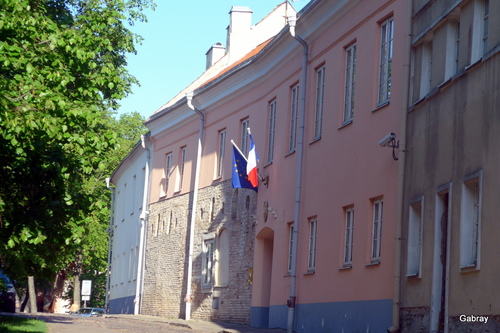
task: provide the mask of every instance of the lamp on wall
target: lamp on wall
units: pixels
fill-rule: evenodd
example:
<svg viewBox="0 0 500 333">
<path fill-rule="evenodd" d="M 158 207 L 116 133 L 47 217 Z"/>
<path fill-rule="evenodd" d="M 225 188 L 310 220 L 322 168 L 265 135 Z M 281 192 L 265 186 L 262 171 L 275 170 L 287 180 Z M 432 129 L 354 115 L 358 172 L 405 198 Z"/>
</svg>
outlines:
<svg viewBox="0 0 500 333">
<path fill-rule="evenodd" d="M 392 156 L 395 161 L 399 160 L 398 159 L 395 152 L 396 149 L 399 149 L 399 139 L 397 142 L 395 133 L 391 132 L 379 141 L 379 145 L 382 147 L 388 147 L 392 148 Z"/>
</svg>

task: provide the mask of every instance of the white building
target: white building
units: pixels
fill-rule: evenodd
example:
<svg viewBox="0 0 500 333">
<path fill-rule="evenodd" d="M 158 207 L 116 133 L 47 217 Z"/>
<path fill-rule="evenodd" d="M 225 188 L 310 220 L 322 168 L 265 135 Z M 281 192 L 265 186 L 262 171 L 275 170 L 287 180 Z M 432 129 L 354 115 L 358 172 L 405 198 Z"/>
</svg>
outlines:
<svg viewBox="0 0 500 333">
<path fill-rule="evenodd" d="M 144 242 L 144 228 L 147 215 L 149 176 L 150 144 L 149 136 L 143 138 L 123 160 L 111 176 L 109 185 L 115 185 L 112 189 L 113 193 L 112 208 L 112 214 L 109 231 L 110 235 L 109 272 L 107 284 L 107 306 L 109 313 L 138 314 L 140 306 L 142 285 L 142 274 Z"/>
</svg>

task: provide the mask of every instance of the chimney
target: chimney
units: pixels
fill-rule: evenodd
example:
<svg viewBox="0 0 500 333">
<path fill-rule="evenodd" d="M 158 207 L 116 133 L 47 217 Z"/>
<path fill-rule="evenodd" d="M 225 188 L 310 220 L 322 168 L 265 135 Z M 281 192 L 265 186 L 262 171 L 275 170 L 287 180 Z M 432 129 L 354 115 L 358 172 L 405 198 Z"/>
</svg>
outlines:
<svg viewBox="0 0 500 333">
<path fill-rule="evenodd" d="M 247 49 L 252 46 L 252 42 L 249 40 L 251 28 L 252 12 L 249 7 L 233 6 L 230 12 L 230 24 L 228 28 L 227 39 L 227 48 L 226 52 L 229 53 L 229 62 L 234 62 L 251 50 Z"/>
<path fill-rule="evenodd" d="M 206 56 L 206 69 L 208 69 L 211 67 L 219 60 L 224 56 L 225 52 L 225 47 L 219 42 L 215 44 L 207 51 Z"/>
</svg>

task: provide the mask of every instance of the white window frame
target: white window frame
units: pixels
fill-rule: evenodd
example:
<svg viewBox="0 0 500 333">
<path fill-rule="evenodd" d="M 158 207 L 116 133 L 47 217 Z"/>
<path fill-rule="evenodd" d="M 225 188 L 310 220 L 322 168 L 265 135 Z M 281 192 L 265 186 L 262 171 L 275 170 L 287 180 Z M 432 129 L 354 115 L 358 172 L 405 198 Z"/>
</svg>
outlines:
<svg viewBox="0 0 500 333">
<path fill-rule="evenodd" d="M 421 277 L 422 255 L 423 227 L 424 205 L 424 198 L 421 197 L 410 203 L 409 212 L 408 235 L 407 271 L 407 277 Z"/>
<path fill-rule="evenodd" d="M 309 221 L 309 234 L 308 255 L 308 272 L 313 272 L 315 271 L 316 263 L 316 255 L 317 233 L 317 218 L 311 218 Z"/>
<path fill-rule="evenodd" d="M 297 134 L 297 130 L 298 126 L 297 122 L 298 120 L 299 98 L 299 83 L 291 87 L 291 101 L 290 124 L 289 147 L 289 153 L 294 152 L 296 148 Z"/>
<path fill-rule="evenodd" d="M 356 44 L 354 43 L 345 49 L 346 60 L 345 71 L 344 99 L 343 122 L 344 124 L 348 123 L 353 120 L 354 106 L 355 84 L 356 60 Z"/>
<path fill-rule="evenodd" d="M 164 179 L 162 183 L 163 187 L 162 185 L 160 196 L 165 198 L 166 194 L 167 196 L 170 177 L 171 170 L 172 164 L 172 153 L 169 153 L 165 155 L 165 160 L 164 175 Z"/>
<path fill-rule="evenodd" d="M 479 270 L 480 266 L 481 240 L 481 219 L 483 175 L 482 170 L 465 177 L 462 187 L 460 226 L 460 268 L 465 269 L 473 267 Z"/>
<path fill-rule="evenodd" d="M 376 262 L 380 262 L 381 255 L 382 239 L 383 214 L 383 199 L 378 199 L 373 201 L 373 205 L 372 228 L 372 240 L 371 259 L 372 263 Z"/>
<path fill-rule="evenodd" d="M 314 140 L 317 140 L 321 138 L 322 132 L 323 104 L 324 104 L 324 93 L 325 71 L 325 65 L 321 65 L 316 71 L 317 78 L 316 83 L 316 100 L 315 105 L 314 128 Z"/>
<path fill-rule="evenodd" d="M 179 155 L 179 163 L 177 167 L 177 177 L 175 187 L 175 192 L 179 192 L 182 188 L 182 186 L 184 175 L 185 162 L 186 154 L 186 148 L 185 146 L 180 148 Z"/>
<path fill-rule="evenodd" d="M 353 240 L 354 218 L 354 205 L 349 207 L 345 208 L 344 212 L 345 218 L 345 224 L 344 247 L 344 252 L 343 261 L 344 267 L 352 267 L 353 245 Z"/>
<path fill-rule="evenodd" d="M 218 146 L 217 157 L 216 174 L 216 178 L 222 178 L 223 172 L 223 168 L 225 152 L 226 136 L 226 129 L 224 129 L 219 131 L 218 136 Z"/>
<path fill-rule="evenodd" d="M 267 162 L 268 163 L 269 163 L 273 162 L 274 154 L 275 135 L 276 117 L 276 112 L 277 102 L 275 98 L 274 100 L 269 103 L 269 116 L 268 137 Z"/>
<path fill-rule="evenodd" d="M 248 131 L 249 125 L 249 118 L 244 118 L 246 119 L 241 120 L 241 151 L 244 155 L 246 157 L 249 151 L 249 135 Z"/>
<path fill-rule="evenodd" d="M 214 285 L 215 261 L 216 250 L 215 233 L 202 234 L 202 280 L 201 278 L 202 285 L 202 289 L 212 289 Z"/>
<path fill-rule="evenodd" d="M 394 34 L 394 21 L 392 16 L 380 23 L 380 54 L 378 90 L 378 104 L 389 102 L 390 98 L 391 87 L 392 65 L 393 40 Z"/>
<path fill-rule="evenodd" d="M 170 153 L 166 155 L 165 174 L 166 175 L 165 180 L 165 195 L 168 191 L 168 188 L 171 174 L 172 162 L 172 153 Z"/>
</svg>

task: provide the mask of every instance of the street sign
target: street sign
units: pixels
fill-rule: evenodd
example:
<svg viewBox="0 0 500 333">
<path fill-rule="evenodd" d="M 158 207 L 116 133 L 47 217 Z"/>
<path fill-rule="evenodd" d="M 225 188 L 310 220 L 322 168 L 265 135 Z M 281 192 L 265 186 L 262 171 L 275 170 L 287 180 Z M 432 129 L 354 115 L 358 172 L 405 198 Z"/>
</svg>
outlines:
<svg viewBox="0 0 500 333">
<path fill-rule="evenodd" d="M 84 296 L 90 296 L 91 294 L 91 289 L 92 281 L 90 280 L 83 280 L 82 282 L 81 295 Z"/>
<path fill-rule="evenodd" d="M 82 300 L 85 301 L 89 301 L 90 300 L 90 296 L 86 295 L 84 296 L 82 296 Z"/>
</svg>

